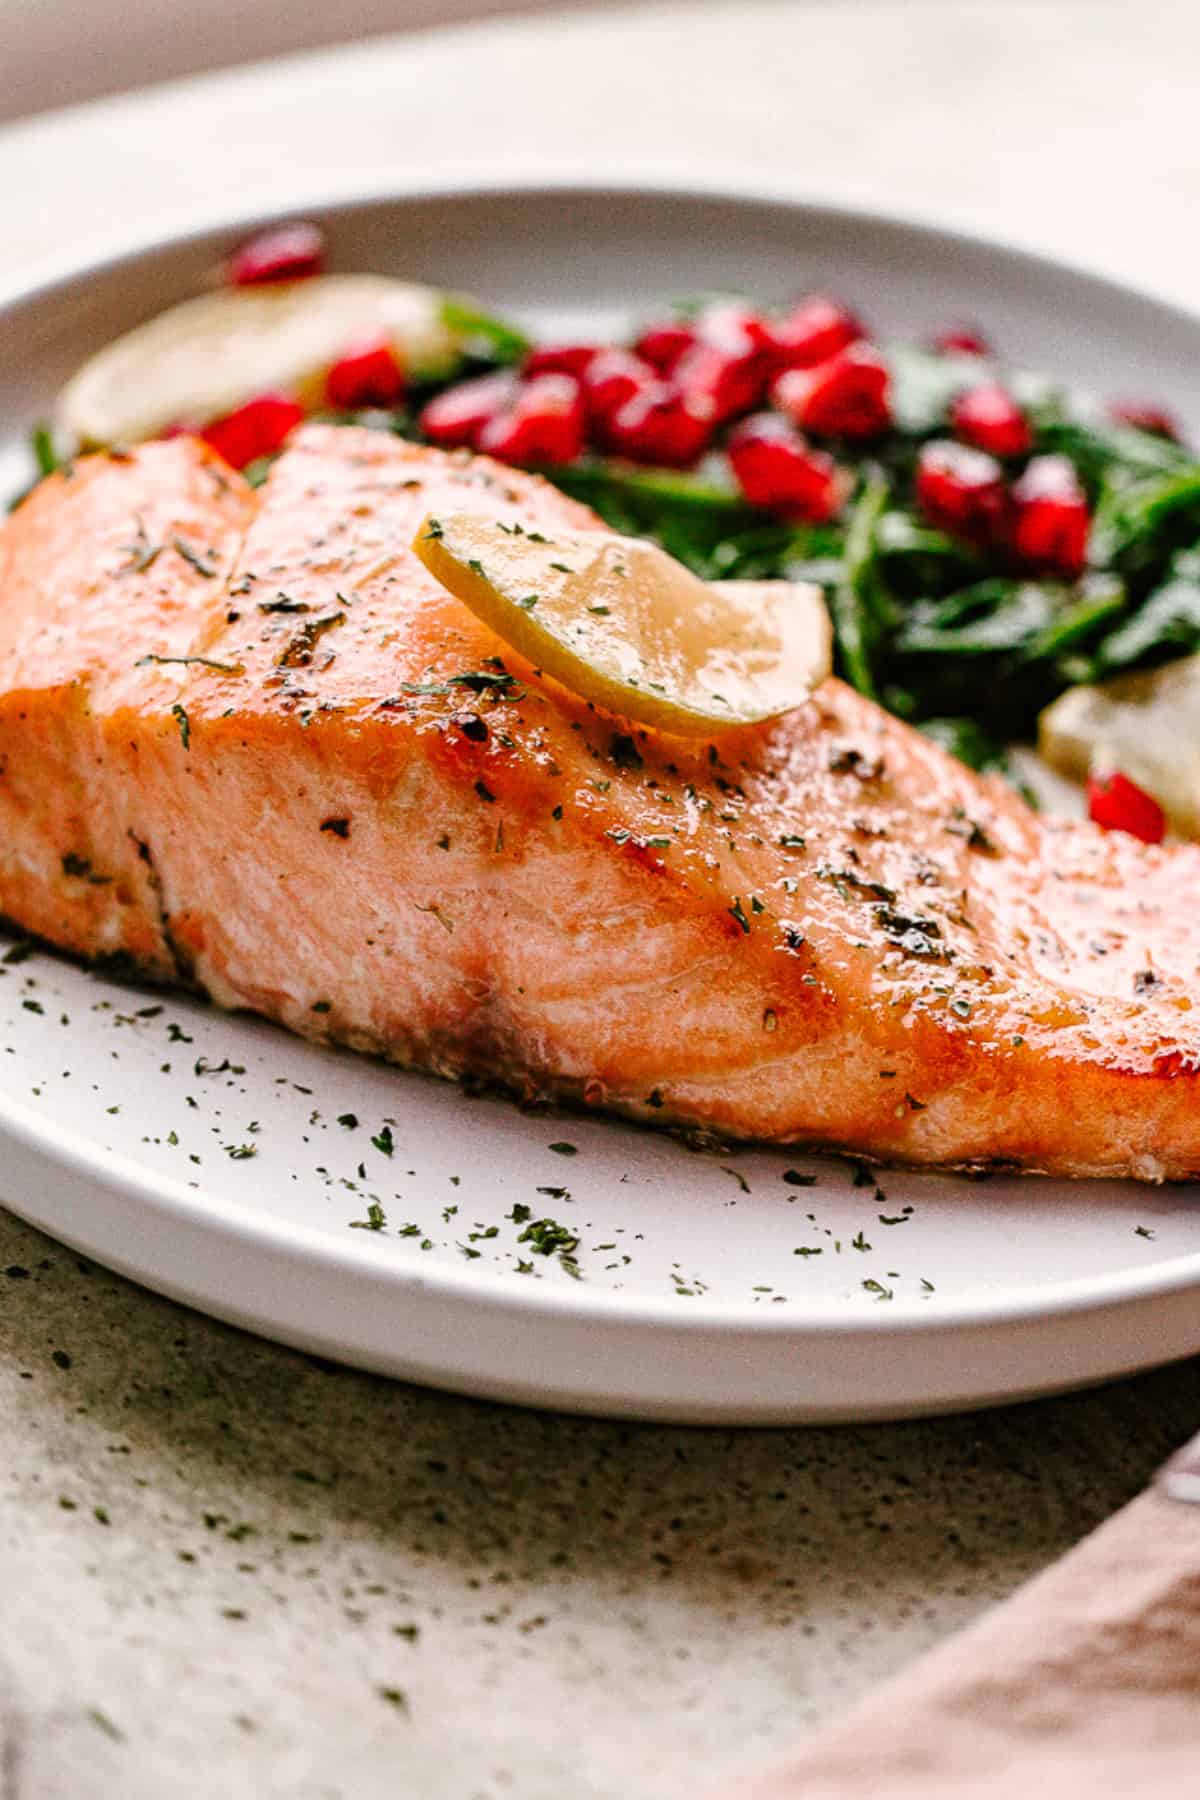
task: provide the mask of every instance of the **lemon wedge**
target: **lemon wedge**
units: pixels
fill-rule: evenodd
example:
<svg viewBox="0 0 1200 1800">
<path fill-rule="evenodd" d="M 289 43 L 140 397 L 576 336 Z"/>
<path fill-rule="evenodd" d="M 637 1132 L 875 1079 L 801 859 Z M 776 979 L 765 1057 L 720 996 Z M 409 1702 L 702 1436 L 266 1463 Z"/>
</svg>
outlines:
<svg viewBox="0 0 1200 1800">
<path fill-rule="evenodd" d="M 137 442 L 157 435 L 174 422 L 200 426 L 237 408 L 258 393 L 283 390 L 314 406 L 322 404 L 325 372 L 355 339 L 373 331 L 386 331 L 403 370 L 424 376 L 450 370 L 461 338 L 443 319 L 444 295 L 436 290 L 372 273 L 319 276 L 287 283 L 222 288 L 174 306 L 105 346 L 82 366 L 60 395 L 56 422 L 63 439 L 83 447 Z"/>
<path fill-rule="evenodd" d="M 1186 837 L 1200 837 L 1200 656 L 1191 656 L 1150 671 L 1119 677 L 1100 685 L 1069 688 L 1044 710 L 1039 721 L 1039 752 L 1058 773 L 1076 780 L 1119 770 L 1159 802 L 1175 830 Z"/>
<path fill-rule="evenodd" d="M 524 525 L 459 511 L 425 519 L 412 547 L 429 572 L 515 650 L 577 695 L 633 720 L 688 737 L 767 720 L 801 705 L 831 669 L 832 632 L 823 597 L 816 586 L 779 580 L 705 583 L 653 543 L 604 531 L 549 529 L 545 534 Z"/>
</svg>

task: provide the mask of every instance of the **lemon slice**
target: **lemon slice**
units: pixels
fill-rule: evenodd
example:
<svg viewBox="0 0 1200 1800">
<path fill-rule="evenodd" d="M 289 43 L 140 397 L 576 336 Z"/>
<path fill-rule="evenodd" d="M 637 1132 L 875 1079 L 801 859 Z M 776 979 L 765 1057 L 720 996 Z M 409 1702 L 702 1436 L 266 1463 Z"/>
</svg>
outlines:
<svg viewBox="0 0 1200 1800">
<path fill-rule="evenodd" d="M 1043 711 L 1039 723 L 1039 751 L 1056 771 L 1076 780 L 1119 770 L 1156 799 L 1177 831 L 1188 837 L 1200 837 L 1200 656 L 1192 656 L 1147 672 L 1119 677 L 1101 685 L 1070 688 Z"/>
<path fill-rule="evenodd" d="M 425 519 L 412 546 L 428 570 L 514 649 L 576 694 L 626 717 L 685 736 L 766 720 L 802 704 L 831 668 L 831 626 L 820 590 L 809 584 L 772 581 L 706 583 L 650 542 L 601 531 L 537 530 L 460 511 Z"/>
<path fill-rule="evenodd" d="M 387 332 L 402 368 L 425 376 L 451 368 L 461 336 L 443 320 L 443 293 L 371 273 L 321 276 L 280 284 L 220 289 L 179 304 L 108 344 L 79 369 L 59 398 L 57 423 L 65 439 L 84 447 L 136 442 L 156 435 L 174 422 L 201 426 L 236 409 L 257 393 L 289 391 L 309 405 L 322 404 L 325 372 L 355 338 L 380 329 Z"/>
</svg>

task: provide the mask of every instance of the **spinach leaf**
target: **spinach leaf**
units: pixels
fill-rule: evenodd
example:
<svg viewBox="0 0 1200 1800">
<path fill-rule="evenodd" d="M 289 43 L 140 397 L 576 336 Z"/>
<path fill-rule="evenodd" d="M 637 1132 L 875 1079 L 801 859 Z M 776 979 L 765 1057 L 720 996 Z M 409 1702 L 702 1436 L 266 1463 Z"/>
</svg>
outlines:
<svg viewBox="0 0 1200 1800">
<path fill-rule="evenodd" d="M 30 437 L 30 444 L 40 477 L 44 478 L 56 472 L 60 466 L 60 460 L 56 451 L 51 431 L 45 423 L 41 423 L 32 430 Z"/>
<path fill-rule="evenodd" d="M 1155 660 L 1200 649 L 1200 550 L 1178 553 L 1172 560 L 1169 580 L 1151 592 L 1135 615 L 1104 639 L 1096 654 L 1096 673 L 1106 673 L 1127 669 Z"/>
<path fill-rule="evenodd" d="M 851 684 L 868 697 L 876 697 L 876 684 L 872 665 L 883 620 L 884 607 L 875 555 L 875 533 L 889 496 L 888 480 L 880 471 L 869 473 L 851 512 L 846 538 L 843 570 L 829 597 L 839 659 Z"/>
<path fill-rule="evenodd" d="M 1126 608 L 1126 588 L 1119 578 L 1109 575 L 1095 575 L 1080 582 L 1078 593 L 1065 599 L 1054 617 L 1024 648 L 1024 659 L 1029 662 L 1059 658 L 1076 651 Z"/>
<path fill-rule="evenodd" d="M 529 339 L 520 331 L 503 320 L 478 310 L 467 301 L 448 295 L 442 300 L 441 317 L 444 326 L 462 337 L 469 353 L 478 348 L 486 352 L 489 361 L 508 365 L 521 361 L 531 347 Z"/>
<path fill-rule="evenodd" d="M 990 578 L 939 602 L 916 607 L 897 635 L 897 650 L 908 655 L 965 656 L 1021 651 L 1052 624 L 1062 604 L 1062 592 L 1047 584 L 1004 578 Z"/>
</svg>

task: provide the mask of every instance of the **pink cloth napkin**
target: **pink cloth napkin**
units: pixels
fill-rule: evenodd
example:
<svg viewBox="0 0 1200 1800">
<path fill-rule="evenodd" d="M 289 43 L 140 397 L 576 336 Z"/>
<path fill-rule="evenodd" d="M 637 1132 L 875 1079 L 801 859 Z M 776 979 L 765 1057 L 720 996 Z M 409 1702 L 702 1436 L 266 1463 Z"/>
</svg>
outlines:
<svg viewBox="0 0 1200 1800">
<path fill-rule="evenodd" d="M 1138 1498 L 1058 1563 L 965 1631 L 944 1643 L 805 1744 L 778 1769 L 721 1789 L 715 1800 L 1033 1800 L 1200 1800 L 1200 1510 L 1152 1490 Z"/>
</svg>

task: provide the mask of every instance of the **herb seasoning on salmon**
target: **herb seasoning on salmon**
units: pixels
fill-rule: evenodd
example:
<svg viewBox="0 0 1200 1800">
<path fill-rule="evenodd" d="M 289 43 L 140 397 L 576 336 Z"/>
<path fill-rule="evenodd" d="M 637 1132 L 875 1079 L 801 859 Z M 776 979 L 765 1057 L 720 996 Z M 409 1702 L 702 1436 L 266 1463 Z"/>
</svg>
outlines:
<svg viewBox="0 0 1200 1800">
<path fill-rule="evenodd" d="M 357 427 L 303 426 L 256 491 L 192 437 L 143 446 L 119 460 L 99 455 L 45 481 L 0 534 L 0 909 L 25 929 L 84 957 L 131 958 L 148 976 L 195 985 L 218 1003 L 449 1077 L 482 1076 L 639 1118 L 775 1142 L 824 1144 L 924 1164 L 985 1165 L 1154 1179 L 1200 1175 L 1200 919 L 1191 899 L 1200 878 L 1200 847 L 1151 847 L 1088 823 L 1040 819 L 996 776 L 979 776 L 836 678 L 786 716 L 693 741 L 607 716 L 526 663 L 437 583 L 408 548 L 422 518 L 472 510 L 544 533 L 600 527 L 593 514 L 534 475 Z M 294 662 L 295 617 L 255 613 L 229 620 L 230 597 L 255 570 L 331 629 Z M 129 569 L 138 539 L 204 545 L 209 577 L 172 555 Z M 468 691 L 487 738 L 461 731 L 465 671 L 480 672 Z M 106 875 L 103 885 L 64 874 L 66 856 Z"/>
</svg>

